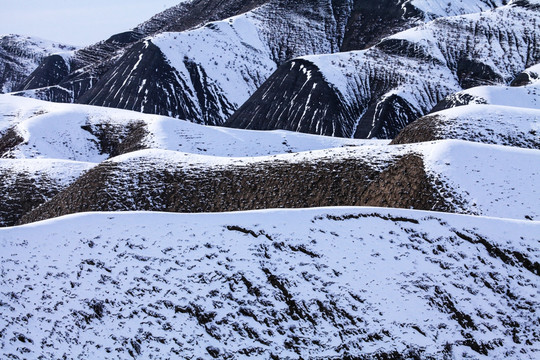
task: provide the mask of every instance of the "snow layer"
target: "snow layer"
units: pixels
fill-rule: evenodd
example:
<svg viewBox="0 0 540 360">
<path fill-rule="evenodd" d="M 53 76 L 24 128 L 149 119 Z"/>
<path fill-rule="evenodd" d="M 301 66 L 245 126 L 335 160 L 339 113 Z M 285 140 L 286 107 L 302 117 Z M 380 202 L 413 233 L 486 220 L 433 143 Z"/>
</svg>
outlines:
<svg viewBox="0 0 540 360">
<path fill-rule="evenodd" d="M 82 128 L 89 126 L 104 128 L 109 127 L 109 132 L 117 135 L 129 132 L 129 126 L 135 124 L 143 124 L 146 134 L 141 141 L 141 147 L 179 151 L 196 154 L 242 157 L 257 156 L 349 146 L 357 146 L 383 144 L 387 142 L 367 141 L 315 136 L 283 131 L 253 131 L 204 126 L 176 119 L 123 110 L 71 104 L 57 104 L 0 94 L 0 134 L 12 127 L 25 141 L 9 152 L 9 157 L 26 159 L 39 158 L 51 158 L 91 162 L 99 162 L 108 158 L 109 154 L 103 152 L 95 135 Z"/>
<path fill-rule="evenodd" d="M 537 335 L 538 272 L 540 223 L 399 210 L 360 208 L 319 209 L 218 214 L 103 213 L 77 215 L 21 227 L 0 229 L 0 286 L 0 353 L 2 357 L 61 358 L 221 358 L 337 358 L 376 355 L 389 358 L 536 359 L 540 351 Z"/>
</svg>

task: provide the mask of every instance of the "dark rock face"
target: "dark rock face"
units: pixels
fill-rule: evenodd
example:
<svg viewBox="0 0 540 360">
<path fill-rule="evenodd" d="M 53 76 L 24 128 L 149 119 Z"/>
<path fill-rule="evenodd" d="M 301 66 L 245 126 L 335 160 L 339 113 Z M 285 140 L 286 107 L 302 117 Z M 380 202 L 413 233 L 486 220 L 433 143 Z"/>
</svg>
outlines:
<svg viewBox="0 0 540 360">
<path fill-rule="evenodd" d="M 229 119 L 225 125 L 231 127 L 259 130 L 284 129 L 306 133 L 323 134 L 330 134 L 334 136 L 346 137 L 343 124 L 354 125 L 354 115 L 358 110 L 350 109 L 338 98 L 339 94 L 328 84 L 323 81 L 322 75 L 317 67 L 311 62 L 300 59 L 296 59 L 280 67 L 254 94 L 250 100 L 243 105 Z M 296 106 L 291 106 L 282 100 L 289 99 L 294 97 Z M 312 122 L 301 121 L 306 117 L 311 118 Z M 321 117 L 327 120 L 330 116 L 330 121 L 320 121 Z M 277 87 L 282 91 L 276 92 Z"/>
<path fill-rule="evenodd" d="M 186 118 L 195 118 L 196 114 L 192 112 L 196 108 L 187 94 L 176 89 L 184 89 L 188 91 L 185 84 L 179 82 L 179 77 L 175 75 L 177 71 L 169 65 L 161 51 L 150 41 L 138 43 L 121 58 L 118 67 L 110 70 L 101 80 L 101 86 L 95 86 L 84 94 L 78 101 L 82 103 L 133 110 L 156 114 Z"/>
<path fill-rule="evenodd" d="M 529 84 L 536 80 L 540 79 L 540 73 L 540 69 L 538 69 L 539 72 L 533 71 L 525 71 L 517 75 L 511 83 L 510 86 L 524 86 Z"/>
<path fill-rule="evenodd" d="M 457 74 L 461 87 L 465 89 L 488 84 L 497 83 L 503 83 L 504 81 L 501 75 L 497 74 L 489 65 L 474 60 L 466 59 L 459 60 L 457 67 Z"/>
<path fill-rule="evenodd" d="M 44 59 L 36 70 L 22 83 L 14 90 L 19 91 L 30 89 L 34 89 L 46 87 L 58 84 L 63 78 L 69 74 L 69 67 L 64 58 L 58 55 L 51 55 Z"/>
<path fill-rule="evenodd" d="M 401 30 L 412 26 L 419 23 L 423 15 L 421 12 L 409 3 L 402 4 L 404 1 L 387 0 L 377 1 L 357 1 L 353 2 L 353 9 L 348 21 L 341 51 L 347 51 L 365 49 L 374 45 L 383 38 Z"/>
<path fill-rule="evenodd" d="M 75 48 L 65 45 L 28 37 L 15 35 L 0 36 L 0 93 L 6 93 L 14 91 L 22 82 L 29 80 L 27 78 L 38 66 L 43 59 L 47 64 L 43 64 L 43 67 L 51 67 L 50 71 L 51 75 L 59 70 L 59 64 L 58 59 L 52 61 L 46 57 L 53 52 L 61 52 L 73 50 Z M 48 83 L 53 83 L 58 80 L 52 80 Z"/>
</svg>

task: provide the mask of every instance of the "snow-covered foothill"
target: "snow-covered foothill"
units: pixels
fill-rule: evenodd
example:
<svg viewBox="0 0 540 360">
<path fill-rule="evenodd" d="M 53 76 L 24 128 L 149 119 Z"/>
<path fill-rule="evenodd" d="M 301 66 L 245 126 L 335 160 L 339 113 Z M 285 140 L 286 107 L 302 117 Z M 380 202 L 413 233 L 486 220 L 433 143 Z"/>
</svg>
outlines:
<svg viewBox="0 0 540 360">
<path fill-rule="evenodd" d="M 73 104 L 58 104 L 7 95 L 0 95 L 0 134 L 5 134 L 8 129 L 14 130 L 23 140 L 3 155 L 6 157 L 28 159 L 37 158 L 53 158 L 80 161 L 99 162 L 108 158 L 112 154 L 101 146 L 102 137 L 122 143 L 137 126 L 141 133 L 134 148 L 146 148 L 170 150 L 198 154 L 239 157 L 259 156 L 349 146 L 359 146 L 388 143 L 384 141 L 367 141 L 317 136 L 284 131 L 250 131 L 206 126 L 176 119 L 124 110 Z"/>
<path fill-rule="evenodd" d="M 330 208 L 303 210 L 272 210 L 242 213 L 210 214 L 119 213 L 81 214 L 0 231 L 1 308 L 0 317 L 0 353 L 1 357 L 90 358 L 173 358 L 194 357 L 226 359 L 232 357 L 319 358 L 334 359 L 361 357 L 406 359 L 413 358 L 534 359 L 540 350 L 537 335 L 539 237 L 540 223 L 405 210 L 366 208 Z"/>
</svg>

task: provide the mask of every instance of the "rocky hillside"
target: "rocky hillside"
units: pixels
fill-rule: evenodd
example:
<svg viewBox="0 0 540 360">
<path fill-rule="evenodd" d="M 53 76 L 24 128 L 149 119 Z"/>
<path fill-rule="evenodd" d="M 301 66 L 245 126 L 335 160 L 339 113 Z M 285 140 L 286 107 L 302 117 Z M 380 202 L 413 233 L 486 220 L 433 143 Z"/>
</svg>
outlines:
<svg viewBox="0 0 540 360">
<path fill-rule="evenodd" d="M 275 208 L 299 208 L 329 206 L 362 206 L 400 207 L 522 219 L 535 219 L 540 215 L 537 207 L 540 197 L 535 184 L 540 179 L 536 168 L 524 165 L 540 161 L 538 151 L 451 141 L 405 146 L 366 146 L 355 148 L 333 149 L 268 157 L 230 158 L 204 156 L 160 150 L 145 150 L 131 153 L 111 159 L 90 170 L 63 192 L 21 219 L 25 223 L 84 211 L 132 211 L 136 210 L 182 212 L 217 212 Z"/>
<path fill-rule="evenodd" d="M 53 69 L 59 65 L 66 66 L 66 61 L 71 55 L 75 48 L 71 46 L 37 38 L 28 36 L 12 35 L 0 35 L 0 94 L 10 92 L 17 88 L 19 84 L 27 80 L 31 74 L 38 66 Z M 54 53 L 58 53 L 62 55 L 54 55 L 50 60 L 48 56 Z M 59 80 L 59 78 L 54 78 L 53 70 L 49 75 L 53 79 Z M 49 83 L 41 83 L 41 86 L 51 85 Z M 66 68 L 65 75 L 70 71 Z M 58 62 L 52 63 L 53 59 Z"/>
<path fill-rule="evenodd" d="M 283 129 L 335 136 L 369 138 L 393 138 L 409 123 L 428 112 L 448 95 L 463 89 L 484 84 L 509 83 L 522 71 L 540 61 L 540 49 L 536 40 L 540 31 L 540 6 L 527 1 L 516 1 L 507 6 L 476 14 L 438 19 L 427 24 L 390 36 L 368 50 L 328 55 L 301 57 L 281 66 L 227 122 L 227 126 L 252 129 Z"/>
<path fill-rule="evenodd" d="M 84 173 L 97 164 L 69 161 L 43 159 L 38 161 L 32 160 L 0 159 L 0 227 L 13 226 L 26 214 L 36 207 L 48 201 L 72 183 Z"/>
<path fill-rule="evenodd" d="M 269 155 L 339 147 L 371 145 L 385 142 L 361 142 L 357 140 L 315 136 L 282 131 L 263 132 L 207 127 L 176 119 L 121 110 L 70 104 L 58 104 L 0 94 L 0 176 L 2 180 L 0 200 L 0 226 L 13 226 L 22 216 L 50 199 L 76 180 L 85 171 L 110 157 L 142 149 L 150 148 L 218 156 L 243 157 Z"/>
</svg>

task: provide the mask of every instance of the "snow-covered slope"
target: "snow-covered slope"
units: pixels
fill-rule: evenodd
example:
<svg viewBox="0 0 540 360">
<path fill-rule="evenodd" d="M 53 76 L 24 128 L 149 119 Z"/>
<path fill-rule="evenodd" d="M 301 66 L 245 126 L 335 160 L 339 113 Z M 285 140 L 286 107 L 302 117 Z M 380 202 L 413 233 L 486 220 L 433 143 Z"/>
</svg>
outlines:
<svg viewBox="0 0 540 360">
<path fill-rule="evenodd" d="M 540 60 L 540 51 L 536 39 L 540 33 L 540 10 L 526 1 L 516 1 L 510 5 L 477 14 L 441 18 L 424 25 L 388 37 L 369 50 L 326 55 L 301 57 L 281 66 L 229 120 L 227 126 L 252 129 L 283 129 L 336 136 L 393 138 L 407 124 L 430 111 L 436 104 L 446 96 L 468 87 L 486 84 L 510 82 L 518 74 Z"/>
<path fill-rule="evenodd" d="M 536 149 L 540 149 L 540 82 L 534 82 L 527 85 L 518 87 L 500 86 L 486 86 L 473 88 L 453 94 L 447 97 L 434 108 L 433 113 L 416 120 L 399 133 L 392 143 L 398 144 L 445 139 L 456 139 Z"/>
<path fill-rule="evenodd" d="M 522 108 L 540 109 L 540 82 L 535 82 L 522 86 L 486 86 L 474 87 L 448 96 L 433 109 L 434 112 L 441 110 L 469 104 L 485 104 L 507 106 Z"/>
<path fill-rule="evenodd" d="M 89 171 L 68 188 L 50 201 L 22 218 L 23 223 L 84 211 L 117 211 L 136 210 L 186 212 L 214 212 L 277 208 L 298 208 L 328 206 L 362 205 L 411 208 L 521 219 L 537 219 L 540 215 L 540 194 L 537 185 L 540 180 L 540 151 L 473 143 L 462 141 L 447 140 L 433 143 L 389 146 L 385 145 L 354 147 L 261 157 L 235 158 L 205 156 L 161 150 L 141 150 L 110 159 Z"/>
<path fill-rule="evenodd" d="M 0 158 L 38 159 L 42 158 L 94 162 L 101 162 L 111 156 L 146 148 L 180 151 L 187 153 L 237 157 L 258 156 L 349 146 L 360 146 L 374 144 L 379 142 L 316 136 L 284 131 L 273 131 L 269 132 L 240 130 L 205 126 L 161 116 L 142 114 L 130 111 L 75 104 L 58 104 L 7 95 L 0 95 Z"/>
<path fill-rule="evenodd" d="M 18 35 L 0 35 L 0 93 L 4 93 L 11 92 L 15 87 L 26 79 L 38 66 L 42 60 L 49 55 L 56 53 L 62 53 L 57 56 L 63 59 L 70 57 L 75 47 L 34 37 Z"/>
<path fill-rule="evenodd" d="M 129 359 L 203 358 L 418 359 L 536 359 L 540 351 L 538 336 L 539 223 L 412 211 L 368 208 L 343 208 L 216 214 L 103 213 L 78 215 L 21 227 L 0 229 L 0 308 L 0 356 L 7 358 L 108 358 Z"/>
</svg>

